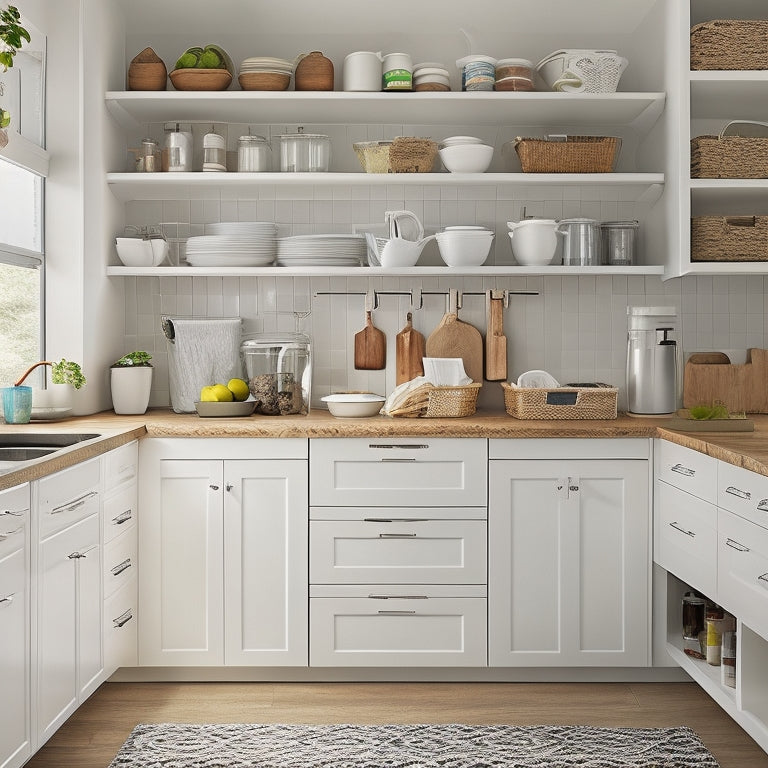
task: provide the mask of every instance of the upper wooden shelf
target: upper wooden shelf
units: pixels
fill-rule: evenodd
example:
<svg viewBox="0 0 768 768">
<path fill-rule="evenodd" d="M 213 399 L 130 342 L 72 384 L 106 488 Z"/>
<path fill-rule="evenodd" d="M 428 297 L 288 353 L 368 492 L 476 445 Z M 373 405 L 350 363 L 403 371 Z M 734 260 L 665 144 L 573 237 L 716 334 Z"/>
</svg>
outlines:
<svg viewBox="0 0 768 768">
<path fill-rule="evenodd" d="M 636 93 L 576 94 L 545 92 L 354 93 L 350 92 L 275 92 L 230 90 L 218 92 L 166 91 L 106 92 L 106 106 L 121 125 L 132 130 L 143 124 L 171 121 L 204 121 L 240 123 L 356 124 L 371 123 L 424 125 L 441 124 L 513 124 L 520 127 L 549 125 L 575 128 L 628 126 L 641 131 L 648 131 L 664 110 L 665 93 Z"/>
</svg>

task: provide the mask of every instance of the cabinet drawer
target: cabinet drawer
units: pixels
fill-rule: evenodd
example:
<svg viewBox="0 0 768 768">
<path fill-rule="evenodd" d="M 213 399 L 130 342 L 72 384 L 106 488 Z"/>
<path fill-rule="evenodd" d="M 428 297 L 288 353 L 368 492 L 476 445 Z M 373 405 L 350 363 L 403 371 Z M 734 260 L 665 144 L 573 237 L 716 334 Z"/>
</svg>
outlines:
<svg viewBox="0 0 768 768">
<path fill-rule="evenodd" d="M 39 480 L 38 485 L 39 530 L 41 539 L 82 519 L 97 511 L 99 504 L 100 460 L 94 459 L 74 466 Z"/>
<path fill-rule="evenodd" d="M 111 540 L 136 524 L 137 508 L 137 486 L 135 481 L 106 497 L 103 502 L 102 512 L 103 516 L 103 534 L 105 543 Z"/>
<path fill-rule="evenodd" d="M 104 458 L 104 487 L 106 491 L 113 489 L 126 482 L 136 478 L 138 469 L 138 443 L 135 441 L 108 452 Z"/>
<path fill-rule="evenodd" d="M 486 666 L 486 597 L 437 596 L 429 590 L 411 591 L 411 596 L 386 596 L 380 591 L 370 590 L 379 597 L 351 596 L 310 597 L 310 666 L 359 667 L 373 667 Z"/>
<path fill-rule="evenodd" d="M 25 484 L 7 490 L 0 493 L 0 558 L 24 546 L 26 533 L 29 529 L 30 515 L 30 507 L 29 486 Z"/>
<path fill-rule="evenodd" d="M 103 561 L 103 576 L 104 598 L 109 597 L 125 583 L 135 577 L 137 560 L 137 530 L 135 526 L 109 542 L 104 546 Z"/>
<path fill-rule="evenodd" d="M 482 506 L 486 504 L 487 441 L 479 439 L 444 439 L 400 438 L 350 439 L 318 439 L 310 441 L 310 504 L 318 506 Z"/>
<path fill-rule="evenodd" d="M 768 529 L 768 477 L 750 471 L 724 462 L 718 461 L 718 506 L 728 510 L 757 524 Z"/>
<path fill-rule="evenodd" d="M 654 559 L 658 564 L 713 600 L 717 599 L 717 508 L 713 505 L 665 483 L 657 482 L 657 494 L 654 533 Z"/>
<path fill-rule="evenodd" d="M 486 523 L 478 520 L 426 520 L 373 518 L 355 521 L 311 521 L 310 526 L 310 582 L 320 584 L 486 584 Z"/>
<path fill-rule="evenodd" d="M 111 675 L 118 667 L 138 666 L 137 649 L 137 580 L 135 576 L 104 602 L 103 626 L 104 646 L 104 665 L 106 674 Z"/>
<path fill-rule="evenodd" d="M 718 512 L 719 539 L 718 562 L 718 602 L 727 610 L 737 616 L 748 626 L 768 641 L 768 531 L 720 508 Z"/>
<path fill-rule="evenodd" d="M 717 496 L 717 460 L 710 456 L 664 440 L 657 440 L 656 460 L 657 458 L 656 477 L 672 485 L 685 491 L 714 504 Z"/>
</svg>

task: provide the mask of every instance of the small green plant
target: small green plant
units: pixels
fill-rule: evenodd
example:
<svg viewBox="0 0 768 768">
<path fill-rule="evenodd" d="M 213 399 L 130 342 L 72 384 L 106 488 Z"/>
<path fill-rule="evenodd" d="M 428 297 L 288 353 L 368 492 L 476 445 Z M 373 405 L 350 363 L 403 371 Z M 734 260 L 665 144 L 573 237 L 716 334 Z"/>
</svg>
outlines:
<svg viewBox="0 0 768 768">
<path fill-rule="evenodd" d="M 13 67 L 13 59 L 24 42 L 31 42 L 30 34 L 20 23 L 20 14 L 16 6 L 8 5 L 6 9 L 0 10 L 0 64 L 3 68 L 3 72 L 7 71 L 9 67 Z M 0 106 L 0 128 L 6 128 L 10 123 L 11 116 L 8 111 Z M 0 95 L 2 95 L 2 89 L 0 85 Z"/>
<path fill-rule="evenodd" d="M 115 362 L 112 367 L 152 367 L 150 362 L 152 358 L 151 354 L 145 351 L 133 351 L 133 352 L 126 354 Z"/>
<path fill-rule="evenodd" d="M 46 365 L 51 367 L 51 382 L 54 384 L 69 384 L 75 389 L 79 389 L 86 384 L 86 378 L 82 371 L 81 366 L 76 363 L 62 359 L 58 362 L 44 361 L 39 361 L 26 370 L 14 386 L 20 386 L 30 373 L 39 366 Z"/>
</svg>

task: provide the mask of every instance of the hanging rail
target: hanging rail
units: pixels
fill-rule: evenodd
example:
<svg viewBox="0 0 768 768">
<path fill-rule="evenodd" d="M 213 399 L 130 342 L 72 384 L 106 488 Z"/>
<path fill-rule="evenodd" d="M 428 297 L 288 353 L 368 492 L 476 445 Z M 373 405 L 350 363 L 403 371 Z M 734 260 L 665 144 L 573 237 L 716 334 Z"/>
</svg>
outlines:
<svg viewBox="0 0 768 768">
<path fill-rule="evenodd" d="M 423 296 L 440 296 L 449 297 L 452 289 L 435 291 L 415 289 L 411 290 L 375 290 L 369 291 L 315 291 L 313 297 L 337 295 L 346 296 L 366 296 L 366 309 L 379 309 L 379 296 L 405 296 L 410 298 L 412 308 L 418 310 L 423 308 Z M 528 290 L 503 290 L 489 289 L 494 298 L 503 298 L 505 308 L 509 307 L 509 296 L 514 295 L 539 295 L 538 291 Z M 462 297 L 467 296 L 477 296 L 486 297 L 489 291 L 461 291 L 456 291 L 458 308 L 462 308 Z"/>
</svg>

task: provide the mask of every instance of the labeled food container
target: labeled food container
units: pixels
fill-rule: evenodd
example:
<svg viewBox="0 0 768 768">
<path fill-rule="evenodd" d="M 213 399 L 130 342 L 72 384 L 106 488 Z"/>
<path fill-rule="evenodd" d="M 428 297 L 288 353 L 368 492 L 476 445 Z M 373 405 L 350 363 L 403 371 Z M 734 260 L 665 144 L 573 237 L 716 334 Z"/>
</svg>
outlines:
<svg viewBox="0 0 768 768">
<path fill-rule="evenodd" d="M 494 89 L 498 91 L 534 91 L 533 74 L 533 65 L 530 60 L 515 58 L 498 60 L 495 67 L 495 80 Z"/>
<path fill-rule="evenodd" d="M 493 91 L 495 86 L 497 60 L 493 57 L 482 55 L 470 55 L 455 61 L 461 73 L 461 91 Z"/>
<path fill-rule="evenodd" d="M 238 141 L 238 153 L 237 168 L 238 172 L 264 172 L 269 171 L 270 167 L 271 149 L 266 137 L 255 135 L 249 135 L 247 136 L 241 136 Z"/>
<path fill-rule="evenodd" d="M 382 81 L 381 90 L 386 92 L 391 91 L 408 91 L 412 90 L 412 77 L 413 67 L 411 57 L 408 53 L 392 53 L 384 55 L 382 63 Z"/>
<path fill-rule="evenodd" d="M 330 139 L 328 135 L 316 134 L 305 134 L 301 130 L 297 133 L 281 135 L 277 137 L 280 149 L 280 171 L 285 172 L 327 172 L 329 168 L 330 156 Z"/>
<path fill-rule="evenodd" d="M 241 359 L 251 394 L 257 402 L 255 412 L 267 415 L 307 414 L 310 410 L 311 364 L 310 338 L 300 333 L 264 334 L 252 335 L 244 339 L 241 345 Z"/>
<path fill-rule="evenodd" d="M 639 228 L 639 221 L 609 221 L 601 223 L 602 255 L 602 263 L 612 265 L 631 265 L 635 263 L 635 253 L 637 233 Z"/>
</svg>

